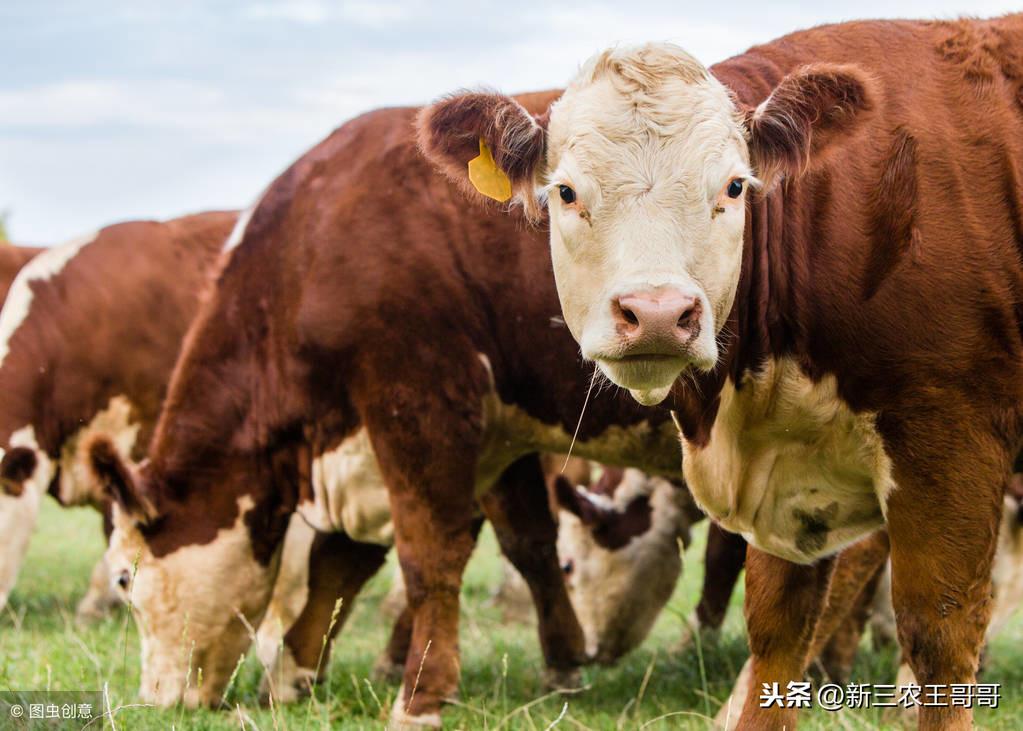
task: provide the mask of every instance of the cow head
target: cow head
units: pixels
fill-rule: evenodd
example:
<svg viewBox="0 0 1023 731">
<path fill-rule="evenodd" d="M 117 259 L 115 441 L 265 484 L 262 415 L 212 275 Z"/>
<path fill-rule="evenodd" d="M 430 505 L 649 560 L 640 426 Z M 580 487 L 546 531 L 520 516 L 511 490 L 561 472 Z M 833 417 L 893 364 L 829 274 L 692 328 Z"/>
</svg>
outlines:
<svg viewBox="0 0 1023 731">
<path fill-rule="evenodd" d="M 230 476 L 195 474 L 186 487 L 172 481 L 147 461 L 137 467 L 126 463 L 107 437 L 98 437 L 88 447 L 91 468 L 113 502 L 113 529 L 106 557 L 112 580 L 135 616 L 141 642 L 142 668 L 140 695 L 144 701 L 163 706 L 182 701 L 189 707 L 218 704 L 234 669 L 245 654 L 268 603 L 277 568 L 279 542 L 288 518 L 259 491 L 250 489 L 247 483 L 259 477 L 239 464 L 231 464 Z"/>
<path fill-rule="evenodd" d="M 652 44 L 636 48 L 605 51 L 587 62 L 562 96 L 543 117 L 533 117 L 507 96 L 463 92 L 424 109 L 419 118 L 419 138 L 422 151 L 451 177 L 468 187 L 468 160 L 486 147 L 495 165 L 508 179 L 509 194 L 529 208 L 537 197 L 548 202 L 552 259 L 565 321 L 583 351 L 613 381 L 646 405 L 661 401 L 684 369 L 711 370 L 718 361 L 718 337 L 730 312 L 738 287 L 749 192 L 782 176 L 799 174 L 824 153 L 830 142 L 855 126 L 857 113 L 870 108 L 869 80 L 853 66 L 812 65 L 787 76 L 757 109 L 745 108 L 697 61 L 674 45 Z"/>
<path fill-rule="evenodd" d="M 648 477 L 638 470 L 607 468 L 593 488 L 572 485 L 561 477 L 554 483 L 559 509 L 558 551 L 570 596 L 584 633 L 588 655 L 599 662 L 610 664 L 641 643 L 672 594 L 681 571 L 680 538 L 688 540 L 688 522 L 678 504 L 680 490 L 664 479 Z"/>
</svg>

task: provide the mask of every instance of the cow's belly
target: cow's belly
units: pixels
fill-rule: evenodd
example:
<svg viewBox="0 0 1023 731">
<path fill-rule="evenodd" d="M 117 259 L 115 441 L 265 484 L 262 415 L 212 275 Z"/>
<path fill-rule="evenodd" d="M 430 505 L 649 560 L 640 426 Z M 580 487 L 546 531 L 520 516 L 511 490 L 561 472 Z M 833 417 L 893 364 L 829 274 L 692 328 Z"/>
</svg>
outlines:
<svg viewBox="0 0 1023 731">
<path fill-rule="evenodd" d="M 394 532 L 387 490 L 366 429 L 361 428 L 334 449 L 321 455 L 314 460 L 312 470 L 312 483 L 313 501 L 299 503 L 298 511 L 312 527 L 324 532 L 344 532 L 355 541 L 387 546 L 392 545 Z"/>
<path fill-rule="evenodd" d="M 611 426 L 597 437 L 572 443 L 572 435 L 559 426 L 544 423 L 531 417 L 517 406 L 503 403 L 493 392 L 485 400 L 483 406 L 484 435 L 474 474 L 476 495 L 480 495 L 491 488 L 505 469 L 518 458 L 534 452 L 566 453 L 572 446 L 572 454 L 610 464 L 641 467 L 646 472 L 671 476 L 681 474 L 677 432 L 669 421 L 657 426 L 644 422 L 629 427 Z M 298 512 L 315 529 L 326 532 L 343 531 L 356 541 L 390 546 L 394 541 L 394 531 L 387 490 L 367 430 L 363 427 L 345 439 L 338 447 L 317 457 L 312 464 L 312 500 L 299 503 Z"/>
<path fill-rule="evenodd" d="M 559 425 L 546 423 L 534 418 L 518 406 L 501 401 L 494 387 L 483 403 L 484 438 L 476 472 L 476 492 L 480 494 L 491 488 L 504 470 L 518 458 L 534 452 L 565 453 L 610 465 L 638 468 L 648 473 L 668 477 L 681 477 L 681 468 L 678 434 L 669 420 L 657 425 L 644 421 L 627 427 L 612 425 L 595 437 L 573 441 L 573 434 Z M 493 385 L 494 381 L 490 361 L 481 353 L 479 357 Z"/>
<path fill-rule="evenodd" d="M 770 364 L 762 373 L 748 378 L 737 392 L 730 382 L 723 388 L 720 407 L 708 442 L 701 447 L 683 440 L 683 469 L 689 487 L 700 506 L 729 531 L 740 533 L 757 548 L 792 561 L 804 563 L 833 553 L 884 524 L 884 502 L 893 486 L 889 461 L 871 415 L 854 414 L 838 396 L 833 376 L 814 385 L 792 361 L 785 360 Z"/>
</svg>

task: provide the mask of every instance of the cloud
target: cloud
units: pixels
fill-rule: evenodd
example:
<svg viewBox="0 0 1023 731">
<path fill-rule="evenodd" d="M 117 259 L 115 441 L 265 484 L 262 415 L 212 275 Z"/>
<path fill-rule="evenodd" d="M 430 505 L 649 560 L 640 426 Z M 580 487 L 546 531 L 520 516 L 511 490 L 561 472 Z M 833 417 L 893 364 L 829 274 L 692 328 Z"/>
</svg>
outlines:
<svg viewBox="0 0 1023 731">
<path fill-rule="evenodd" d="M 421 5 L 417 2 L 374 2 L 363 0 L 331 4 L 318 0 L 280 0 L 273 2 L 260 2 L 244 7 L 241 12 L 241 18 L 254 21 L 283 21 L 304 25 L 315 25 L 331 22 L 344 21 L 367 27 L 381 28 L 408 20 Z"/>
</svg>

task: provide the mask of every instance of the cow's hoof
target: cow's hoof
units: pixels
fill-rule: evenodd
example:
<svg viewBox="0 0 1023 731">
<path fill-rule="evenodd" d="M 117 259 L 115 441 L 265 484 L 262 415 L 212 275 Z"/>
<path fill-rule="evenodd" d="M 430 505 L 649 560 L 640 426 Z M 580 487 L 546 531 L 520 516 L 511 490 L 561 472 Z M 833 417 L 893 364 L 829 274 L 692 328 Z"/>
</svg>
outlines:
<svg viewBox="0 0 1023 731">
<path fill-rule="evenodd" d="M 417 715 L 413 715 L 406 712 L 404 706 L 404 692 L 401 688 L 395 700 L 387 727 L 388 731 L 420 731 L 424 729 L 438 729 L 442 727 L 440 714 L 436 712 Z"/>
<path fill-rule="evenodd" d="M 552 668 L 549 667 L 545 669 L 543 676 L 543 684 L 546 689 L 552 691 L 573 691 L 578 690 L 583 687 L 581 672 L 579 668 L 570 668 L 566 669 Z"/>
<path fill-rule="evenodd" d="M 110 616 L 111 612 L 109 608 L 91 606 L 84 606 L 84 602 L 77 607 L 75 615 L 75 624 L 82 627 L 98 623 Z"/>
<path fill-rule="evenodd" d="M 694 614 L 687 622 L 679 638 L 669 649 L 670 656 L 678 656 L 693 651 L 699 641 L 701 649 L 718 645 L 720 637 L 720 629 L 701 626 Z"/>
<path fill-rule="evenodd" d="M 397 663 L 385 652 L 380 654 L 375 662 L 371 672 L 371 678 L 373 682 L 378 683 L 391 684 L 400 683 L 403 677 L 405 668 L 403 663 Z"/>
<path fill-rule="evenodd" d="M 272 692 L 274 705 L 282 705 L 296 702 L 311 695 L 316 681 L 316 675 L 314 670 L 299 667 L 292 662 L 273 669 L 263 675 L 260 685 L 259 700 L 261 705 L 265 707 L 270 705 L 270 697 Z M 275 680 L 274 684 L 269 683 L 271 675 Z"/>
</svg>

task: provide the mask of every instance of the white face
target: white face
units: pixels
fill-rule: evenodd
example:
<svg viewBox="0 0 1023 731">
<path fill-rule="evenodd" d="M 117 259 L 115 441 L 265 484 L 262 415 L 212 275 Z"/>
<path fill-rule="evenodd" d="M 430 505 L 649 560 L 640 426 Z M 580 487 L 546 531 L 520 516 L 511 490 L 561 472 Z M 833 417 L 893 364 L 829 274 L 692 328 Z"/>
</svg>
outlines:
<svg viewBox="0 0 1023 731">
<path fill-rule="evenodd" d="M 651 511 L 651 527 L 618 550 L 608 550 L 596 542 L 590 530 L 579 518 L 565 510 L 559 511 L 557 548 L 570 598 L 584 633 L 587 654 L 600 663 L 610 664 L 637 646 L 645 639 L 657 617 L 673 593 L 682 568 L 678 538 L 684 518 L 677 505 L 677 490 L 666 480 L 648 477 L 638 470 L 629 469 L 614 496 L 615 509 L 623 512 L 638 495 L 649 495 Z"/>
<path fill-rule="evenodd" d="M 547 157 L 552 259 L 565 319 L 585 358 L 595 360 L 604 374 L 643 403 L 656 403 L 664 398 L 684 368 L 712 369 L 718 358 L 716 338 L 732 307 L 740 271 L 747 189 L 754 181 L 741 125 L 727 90 L 683 52 L 659 46 L 627 53 L 609 52 L 590 62 L 552 109 L 550 120 Z"/>
<path fill-rule="evenodd" d="M 106 556 L 114 584 L 135 615 L 141 643 L 142 674 L 140 694 L 142 701 L 166 707 L 182 700 L 187 707 L 218 704 L 233 671 L 253 640 L 251 628 L 257 626 L 267 605 L 276 571 L 276 561 L 266 568 L 254 559 L 244 518 L 252 499 L 243 498 L 235 525 L 220 531 L 210 544 L 185 546 L 162 557 L 154 557 L 137 525 L 115 505 L 113 517 L 114 526 Z"/>
</svg>

